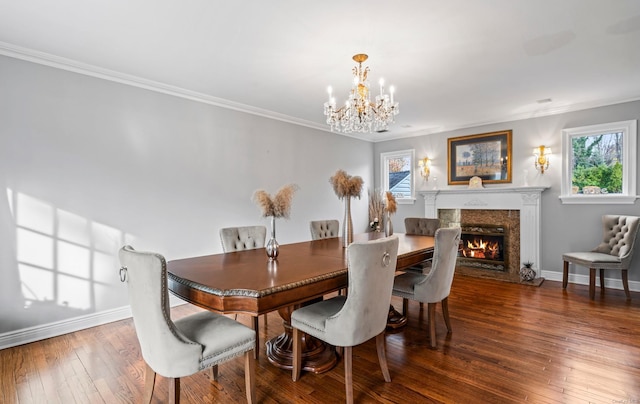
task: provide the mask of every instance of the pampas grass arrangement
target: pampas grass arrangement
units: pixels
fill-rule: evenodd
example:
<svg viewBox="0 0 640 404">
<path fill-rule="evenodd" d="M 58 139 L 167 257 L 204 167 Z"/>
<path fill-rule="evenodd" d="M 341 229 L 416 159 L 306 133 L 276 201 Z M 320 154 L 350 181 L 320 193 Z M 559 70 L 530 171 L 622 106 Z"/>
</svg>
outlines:
<svg viewBox="0 0 640 404">
<path fill-rule="evenodd" d="M 335 192 L 339 199 L 354 197 L 358 197 L 360 199 L 363 182 L 363 179 L 359 176 L 350 176 L 343 170 L 338 170 L 329 180 L 332 185 Z"/>
<path fill-rule="evenodd" d="M 261 210 L 263 217 L 289 218 L 292 200 L 294 193 L 300 188 L 295 184 L 288 184 L 278 190 L 274 197 L 273 197 L 264 190 L 258 190 L 254 192 L 253 200 Z"/>
<path fill-rule="evenodd" d="M 386 191 L 386 208 L 385 206 L 386 211 L 390 214 L 395 213 L 397 209 L 397 204 L 396 200 L 394 196 L 390 191 Z"/>
<path fill-rule="evenodd" d="M 376 190 L 372 192 L 369 190 L 369 218 L 370 226 L 371 230 L 380 231 L 381 227 L 379 222 L 382 220 L 385 208 L 384 202 L 382 198 L 382 194 L 380 190 Z"/>
</svg>

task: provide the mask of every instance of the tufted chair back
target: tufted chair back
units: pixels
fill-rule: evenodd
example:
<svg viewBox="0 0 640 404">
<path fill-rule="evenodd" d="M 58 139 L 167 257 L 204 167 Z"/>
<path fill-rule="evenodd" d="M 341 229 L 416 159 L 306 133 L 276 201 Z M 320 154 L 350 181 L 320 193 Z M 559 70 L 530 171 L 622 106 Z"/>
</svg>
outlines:
<svg viewBox="0 0 640 404">
<path fill-rule="evenodd" d="M 320 239 L 329 238 L 339 237 L 339 220 L 318 220 L 316 221 L 310 221 L 310 228 L 312 240 L 316 240 Z"/>
<path fill-rule="evenodd" d="M 404 219 L 405 227 L 405 233 L 409 235 L 420 235 L 433 236 L 438 228 L 440 228 L 440 220 L 436 218 L 422 218 L 408 217 Z"/>
<path fill-rule="evenodd" d="M 222 228 L 220 231 L 220 236 L 224 252 L 231 252 L 259 248 L 263 248 L 265 244 L 266 234 L 266 226 L 247 226 L 245 227 L 238 227 Z"/>
<path fill-rule="evenodd" d="M 625 266 L 626 261 L 630 261 L 636 237 L 640 223 L 640 218 L 633 216 L 607 215 L 602 216 L 603 230 L 603 241 L 592 251 L 607 254 L 619 257 Z"/>
</svg>

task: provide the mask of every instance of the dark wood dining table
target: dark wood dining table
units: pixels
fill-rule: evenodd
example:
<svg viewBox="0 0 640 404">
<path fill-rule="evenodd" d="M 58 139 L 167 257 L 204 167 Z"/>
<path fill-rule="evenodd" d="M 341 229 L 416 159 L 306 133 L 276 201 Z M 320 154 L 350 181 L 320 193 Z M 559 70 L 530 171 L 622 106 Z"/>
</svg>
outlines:
<svg viewBox="0 0 640 404">
<path fill-rule="evenodd" d="M 255 316 L 277 310 L 283 319 L 284 333 L 266 342 L 268 359 L 273 365 L 286 369 L 292 369 L 292 347 L 291 328 L 289 323 L 291 312 L 306 302 L 321 298 L 327 294 L 348 287 L 346 250 L 340 237 L 280 245 L 278 259 L 270 261 L 264 248 L 173 260 L 167 263 L 169 290 L 178 297 L 197 306 L 220 313 L 245 313 Z M 397 270 L 402 270 L 433 256 L 434 237 L 395 233 L 399 239 Z M 317 339 L 306 336 L 303 340 L 303 370 L 320 373 L 330 370 L 337 362 L 335 352 Z M 372 232 L 354 235 L 354 241 L 366 241 L 384 237 L 384 233 Z"/>
</svg>

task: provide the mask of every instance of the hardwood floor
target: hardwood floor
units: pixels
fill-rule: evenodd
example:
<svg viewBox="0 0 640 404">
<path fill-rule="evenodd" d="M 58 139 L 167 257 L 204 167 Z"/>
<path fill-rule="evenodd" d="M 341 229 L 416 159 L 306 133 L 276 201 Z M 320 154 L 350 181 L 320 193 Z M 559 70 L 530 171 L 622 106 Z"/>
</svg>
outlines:
<svg viewBox="0 0 640 404">
<path fill-rule="evenodd" d="M 594 302 L 588 298 L 588 286 L 570 285 L 564 292 L 559 282 L 545 281 L 540 288 L 485 279 L 456 276 L 449 301 L 453 333 L 447 336 L 439 305 L 436 313 L 438 348 L 430 350 L 424 312 L 415 301 L 409 304 L 409 321 L 407 327 L 386 337 L 388 362 L 393 382 L 385 383 L 377 361 L 375 339 L 353 349 L 354 394 L 356 402 L 409 403 L 640 403 L 640 293 L 633 292 L 631 301 L 626 300 L 623 291 L 607 289 L 603 296 L 598 289 Z M 1 351 L 0 403 L 140 403 L 143 389 L 144 366 L 132 323 L 129 319 Z M 292 382 L 290 372 L 273 367 L 261 351 L 256 368 L 258 401 L 264 403 L 331 403 L 345 400 L 343 361 L 331 371 L 318 375 L 304 373 L 297 383 Z M 239 358 L 220 366 L 220 381 L 211 383 L 206 372 L 182 379 L 182 401 L 190 403 L 245 402 L 243 361 Z M 270 313 L 267 322 L 260 321 L 261 341 L 275 336 L 282 330 L 278 313 Z M 167 380 L 158 377 L 153 403 L 166 402 Z M 173 309 L 174 318 L 198 311 L 194 306 L 184 305 Z M 238 320 L 249 325 L 250 316 L 238 316 Z M 391 301 L 397 309 L 401 309 L 401 299 Z"/>
</svg>

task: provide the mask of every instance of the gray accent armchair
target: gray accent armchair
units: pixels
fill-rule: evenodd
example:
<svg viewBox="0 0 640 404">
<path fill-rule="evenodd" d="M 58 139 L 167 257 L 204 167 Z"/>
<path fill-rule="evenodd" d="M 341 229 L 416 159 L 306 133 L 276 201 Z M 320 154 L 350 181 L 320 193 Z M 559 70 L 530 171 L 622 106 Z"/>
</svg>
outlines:
<svg viewBox="0 0 640 404">
<path fill-rule="evenodd" d="M 563 289 L 566 289 L 568 282 L 569 263 L 586 267 L 590 269 L 589 284 L 589 290 L 590 300 L 595 298 L 595 286 L 596 270 L 600 269 L 600 283 L 601 293 L 605 288 L 604 270 L 621 270 L 621 275 L 623 286 L 627 299 L 631 298 L 628 282 L 628 271 L 633 254 L 635 241 L 640 223 L 640 217 L 619 215 L 603 215 L 602 219 L 603 231 L 603 241 L 594 249 L 588 252 L 573 252 L 563 254 Z"/>
<path fill-rule="evenodd" d="M 166 262 L 163 256 L 155 253 L 135 251 L 131 246 L 125 246 L 118 252 L 121 265 L 121 280 L 127 283 L 133 319 L 143 358 L 146 364 L 144 398 L 144 403 L 150 403 L 153 395 L 156 373 L 170 379 L 169 396 L 169 403 L 180 403 L 180 378 L 194 374 L 205 369 L 211 369 L 212 379 L 218 380 L 218 365 L 236 357 L 244 355 L 246 395 L 249 403 L 255 402 L 255 366 L 250 354 L 255 345 L 254 332 L 249 328 L 220 314 L 205 311 L 172 321 L 169 305 Z"/>
<path fill-rule="evenodd" d="M 232 227 L 220 229 L 220 237 L 224 253 L 260 248 L 264 248 L 266 237 L 266 226 L 245 226 L 243 227 Z M 253 316 L 253 327 L 255 331 L 255 338 L 256 344 L 254 352 L 254 356 L 257 360 L 259 353 L 259 316 Z M 266 325 L 266 314 L 264 317 Z"/>
<path fill-rule="evenodd" d="M 407 316 L 408 303 L 409 299 L 428 304 L 428 320 L 430 344 L 433 349 L 437 347 L 435 328 L 435 309 L 437 302 L 441 303 L 443 315 L 448 332 L 452 333 L 448 309 L 448 300 L 454 275 L 461 234 L 461 228 L 440 228 L 435 233 L 435 243 L 432 269 L 426 274 L 422 274 L 415 272 L 407 272 L 394 278 L 393 295 L 403 298 L 403 314 Z"/>
<path fill-rule="evenodd" d="M 310 228 L 312 240 L 316 240 L 320 239 L 329 238 L 339 237 L 339 220 L 318 220 L 316 221 L 310 221 Z"/>
<path fill-rule="evenodd" d="M 391 293 L 397 260 L 397 254 L 399 242 L 397 236 L 366 242 L 354 242 L 347 248 L 349 293 L 347 296 L 341 295 L 302 307 L 294 311 L 291 316 L 291 325 L 293 329 L 293 365 L 292 378 L 295 382 L 300 378 L 302 333 L 308 334 L 337 347 L 344 347 L 346 402 L 353 403 L 352 368 L 352 347 L 363 343 L 375 337 L 379 362 L 386 383 L 391 381 L 387 365 L 384 336 L 391 297 Z"/>
</svg>

